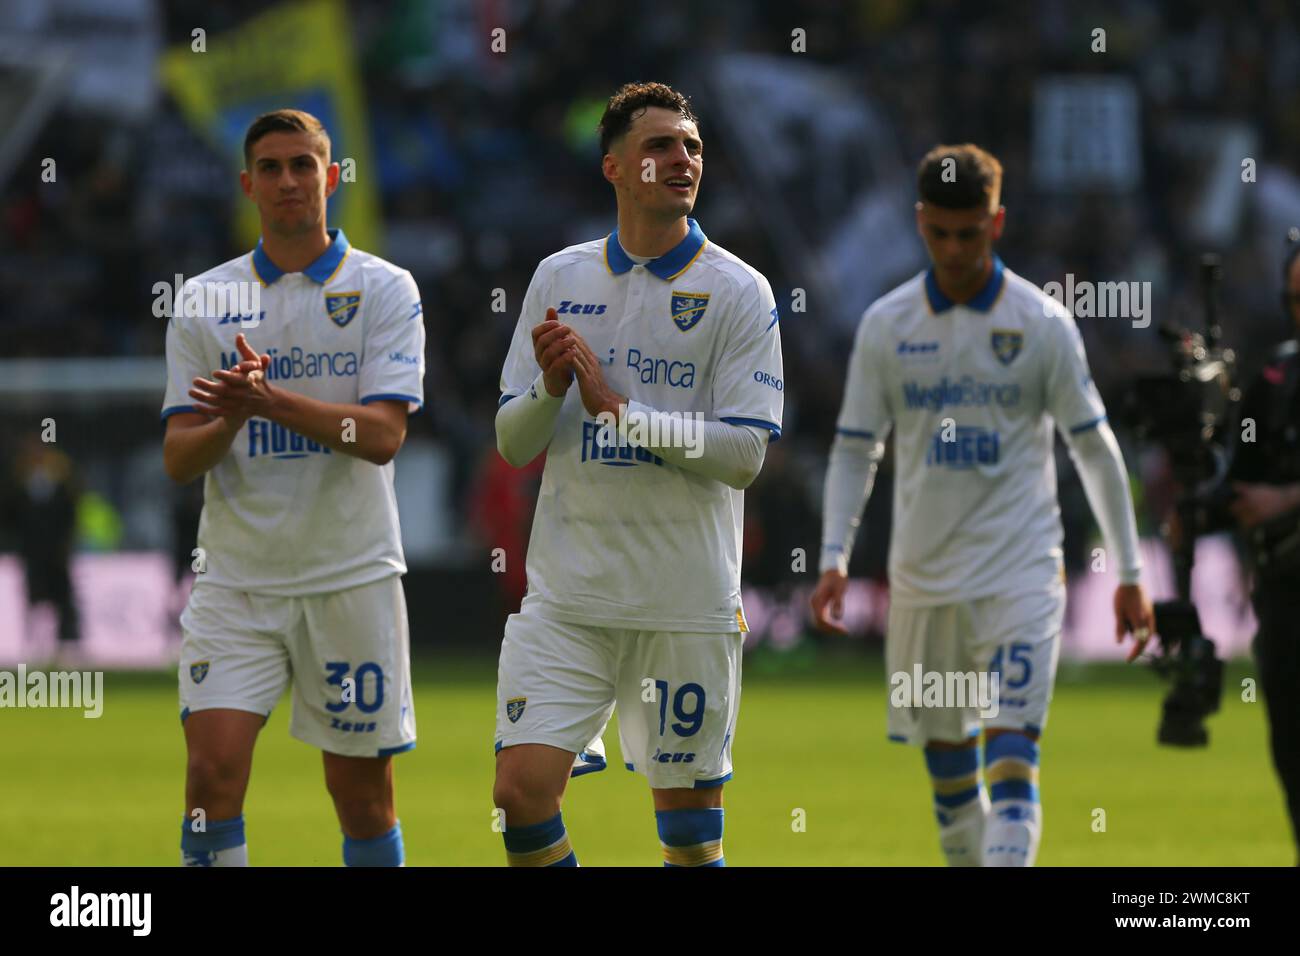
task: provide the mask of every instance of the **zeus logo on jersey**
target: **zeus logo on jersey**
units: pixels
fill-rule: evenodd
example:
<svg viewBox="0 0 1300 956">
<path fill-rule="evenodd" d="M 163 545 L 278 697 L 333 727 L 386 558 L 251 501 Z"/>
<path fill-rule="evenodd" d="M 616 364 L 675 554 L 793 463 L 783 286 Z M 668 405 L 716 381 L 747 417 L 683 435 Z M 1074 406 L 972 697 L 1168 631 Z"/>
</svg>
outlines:
<svg viewBox="0 0 1300 956">
<path fill-rule="evenodd" d="M 273 381 L 286 379 L 353 376 L 357 374 L 359 362 L 357 354 L 353 351 L 341 352 L 307 352 L 297 345 L 283 355 L 275 348 L 269 349 L 270 362 L 266 370 L 266 378 Z M 228 370 L 238 365 L 241 359 L 237 350 L 221 355 L 221 366 L 223 370 Z"/>
<path fill-rule="evenodd" d="M 639 349 L 629 347 L 627 354 L 626 367 L 633 370 L 639 377 L 643 384 L 664 384 L 676 388 L 693 388 L 696 368 L 694 363 L 643 355 Z"/>
<path fill-rule="evenodd" d="M 663 459 L 644 448 L 632 446 L 624 441 L 619 441 L 616 435 L 613 440 L 601 436 L 607 431 L 601 423 L 587 420 L 583 423 L 583 436 L 581 444 L 581 463 L 590 461 L 606 465 L 623 466 L 632 466 L 641 463 L 652 463 L 659 466 L 664 464 Z"/>
<path fill-rule="evenodd" d="M 922 354 L 926 354 L 937 353 L 939 349 L 939 341 L 923 342 L 914 342 L 900 341 L 897 348 L 897 355 Z"/>
<path fill-rule="evenodd" d="M 306 457 L 310 454 L 332 454 L 330 448 L 302 436 L 277 423 L 257 418 L 252 418 L 247 422 L 249 445 L 249 458 L 270 456 L 279 459 L 293 459 Z"/>
<path fill-rule="evenodd" d="M 591 315 L 602 315 L 606 310 L 606 304 L 589 304 L 575 303 L 570 300 L 563 300 L 559 308 L 556 310 L 558 314 L 565 314 L 576 315 L 580 314 Z"/>
<path fill-rule="evenodd" d="M 999 461 L 999 432 L 976 426 L 957 426 L 953 432 L 946 434 L 947 429 L 941 429 L 934 437 L 927 453 L 926 464 L 946 467 L 958 470 L 970 469 L 978 465 L 993 465 Z"/>
<path fill-rule="evenodd" d="M 921 341 L 911 342 L 904 340 L 899 340 L 896 350 L 896 356 L 899 364 L 905 366 L 922 366 L 935 364 L 939 361 L 940 343 L 936 341 Z"/>
<path fill-rule="evenodd" d="M 903 396 L 907 408 L 938 412 L 948 407 L 986 406 L 994 403 L 1005 408 L 1018 406 L 1020 398 L 1020 385 L 1016 383 L 1004 384 L 976 381 L 969 374 L 954 382 L 946 376 L 934 385 L 925 385 L 915 382 L 903 383 Z"/>
<path fill-rule="evenodd" d="M 242 314 L 226 312 L 221 318 L 217 324 L 219 325 L 236 324 L 246 327 L 255 327 L 265 320 L 265 310 L 258 312 L 255 317 L 253 313 Z"/>
</svg>

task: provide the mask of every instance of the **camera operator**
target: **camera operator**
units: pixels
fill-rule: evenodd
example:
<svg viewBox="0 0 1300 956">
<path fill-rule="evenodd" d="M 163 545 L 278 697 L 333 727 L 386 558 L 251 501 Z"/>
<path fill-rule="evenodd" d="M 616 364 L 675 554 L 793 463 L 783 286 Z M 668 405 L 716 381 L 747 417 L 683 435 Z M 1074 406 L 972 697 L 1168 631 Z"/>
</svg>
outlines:
<svg viewBox="0 0 1300 956">
<path fill-rule="evenodd" d="M 1294 338 L 1280 346 L 1246 392 L 1241 408 L 1241 428 L 1229 476 L 1235 494 L 1229 509 L 1250 543 L 1255 569 L 1255 584 L 1252 599 L 1259 625 L 1253 644 L 1270 730 L 1272 758 L 1283 785 L 1294 837 L 1300 846 L 1300 359 Z M 1292 245 L 1284 266 L 1284 306 L 1289 320 L 1300 334 L 1300 242 L 1292 229 Z M 1245 434 L 1251 418 L 1254 422 L 1254 435 Z"/>
</svg>

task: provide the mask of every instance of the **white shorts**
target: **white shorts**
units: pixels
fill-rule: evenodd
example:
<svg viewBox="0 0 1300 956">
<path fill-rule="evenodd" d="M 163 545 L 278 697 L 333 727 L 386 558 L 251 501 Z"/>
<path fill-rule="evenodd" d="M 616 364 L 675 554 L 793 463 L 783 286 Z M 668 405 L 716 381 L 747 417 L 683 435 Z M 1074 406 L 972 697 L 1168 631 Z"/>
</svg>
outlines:
<svg viewBox="0 0 1300 956">
<path fill-rule="evenodd" d="M 578 761 L 600 759 L 599 738 L 617 705 L 621 748 L 627 768 L 645 774 L 652 788 L 696 788 L 720 785 L 732 776 L 731 745 L 739 709 L 742 633 L 655 632 L 596 627 L 556 621 L 537 614 L 516 613 L 507 619 L 498 672 L 496 749 L 530 743 L 545 744 L 576 753 Z"/>
<path fill-rule="evenodd" d="M 960 742 L 979 733 L 982 726 L 1041 733 L 1045 725 L 1055 677 L 1065 605 L 1064 587 L 1049 591 L 994 597 L 933 607 L 907 608 L 891 604 L 886 641 L 886 673 L 889 684 L 888 717 L 889 739 L 922 747 L 928 741 Z"/>
<path fill-rule="evenodd" d="M 333 593 L 295 597 L 260 595 L 197 582 L 181 619 L 183 636 L 179 674 L 182 722 L 192 712 L 216 708 L 229 708 L 269 715 L 292 679 L 291 735 L 329 753 L 351 756 L 385 756 L 414 748 L 416 737 L 410 675 L 408 621 L 400 576 L 394 575 L 375 582 Z"/>
</svg>

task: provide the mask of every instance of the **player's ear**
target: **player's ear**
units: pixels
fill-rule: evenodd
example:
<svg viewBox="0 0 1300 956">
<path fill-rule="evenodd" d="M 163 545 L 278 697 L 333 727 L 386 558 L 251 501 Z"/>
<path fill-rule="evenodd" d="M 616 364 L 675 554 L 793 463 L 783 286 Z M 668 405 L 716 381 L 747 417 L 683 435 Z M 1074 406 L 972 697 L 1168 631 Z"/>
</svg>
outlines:
<svg viewBox="0 0 1300 956">
<path fill-rule="evenodd" d="M 326 173 L 326 189 L 325 194 L 327 198 L 332 195 L 339 185 L 340 177 L 340 164 L 337 162 L 331 162 L 327 168 Z"/>
<path fill-rule="evenodd" d="M 1004 228 L 1006 211 L 1004 206 L 999 206 L 993 220 L 992 231 L 992 237 L 995 241 L 1000 238 Z"/>
<path fill-rule="evenodd" d="M 240 175 L 240 182 L 243 193 L 249 200 L 253 199 L 252 182 L 250 173 L 246 170 L 241 170 Z"/>
<path fill-rule="evenodd" d="M 612 152 L 607 152 L 602 159 L 602 173 L 605 179 L 612 184 L 618 185 L 619 179 L 619 164 L 617 159 Z"/>
</svg>

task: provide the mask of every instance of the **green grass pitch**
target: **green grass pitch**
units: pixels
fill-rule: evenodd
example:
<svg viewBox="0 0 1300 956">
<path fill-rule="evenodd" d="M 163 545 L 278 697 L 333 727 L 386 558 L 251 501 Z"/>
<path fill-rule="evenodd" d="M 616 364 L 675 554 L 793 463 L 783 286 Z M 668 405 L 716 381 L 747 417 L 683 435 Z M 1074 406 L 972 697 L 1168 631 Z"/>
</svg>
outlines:
<svg viewBox="0 0 1300 956">
<path fill-rule="evenodd" d="M 1244 660 L 1228 667 L 1222 711 L 1210 719 L 1211 746 L 1201 751 L 1157 747 L 1153 738 L 1165 685 L 1147 671 L 1112 665 L 1062 665 L 1043 743 L 1041 788 L 1046 823 L 1039 865 L 1288 865 L 1295 863 L 1278 784 L 1268 758 L 1263 703 L 1241 701 L 1241 683 L 1254 669 Z M 866 656 L 760 653 L 747 657 L 741 715 L 734 747 L 736 778 L 726 786 L 726 854 L 729 865 L 941 865 L 921 753 L 885 740 L 886 685 L 880 660 Z M 0 865 L 176 865 L 183 803 L 184 750 L 173 674 L 106 674 L 104 714 L 98 721 L 67 710 L 0 710 Z M 426 659 L 417 661 L 415 691 L 420 746 L 396 759 L 397 799 L 409 865 L 502 865 L 502 836 L 493 830 L 491 795 L 495 660 Z M 245 812 L 253 865 L 341 865 L 341 842 L 316 751 L 288 737 L 288 699 L 277 707 L 260 737 Z M 564 816 L 583 865 L 661 865 L 651 803 L 644 778 L 623 769 L 613 725 L 606 737 L 611 769 L 570 782 Z M 1094 831 L 1095 810 L 1105 811 L 1105 832 Z M 792 827 L 797 809 L 805 812 L 803 833 Z"/>
</svg>

